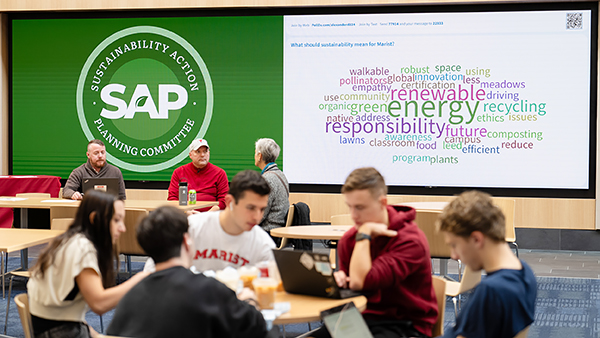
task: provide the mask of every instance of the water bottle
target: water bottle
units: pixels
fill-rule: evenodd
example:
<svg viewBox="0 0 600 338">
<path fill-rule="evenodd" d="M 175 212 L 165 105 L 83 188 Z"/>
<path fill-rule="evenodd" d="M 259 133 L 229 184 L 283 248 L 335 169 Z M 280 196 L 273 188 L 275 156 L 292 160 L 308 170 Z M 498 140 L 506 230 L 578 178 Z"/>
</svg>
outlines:
<svg viewBox="0 0 600 338">
<path fill-rule="evenodd" d="M 184 206 L 188 204 L 188 182 L 184 181 L 180 181 L 179 184 L 179 205 L 180 205 Z"/>
</svg>

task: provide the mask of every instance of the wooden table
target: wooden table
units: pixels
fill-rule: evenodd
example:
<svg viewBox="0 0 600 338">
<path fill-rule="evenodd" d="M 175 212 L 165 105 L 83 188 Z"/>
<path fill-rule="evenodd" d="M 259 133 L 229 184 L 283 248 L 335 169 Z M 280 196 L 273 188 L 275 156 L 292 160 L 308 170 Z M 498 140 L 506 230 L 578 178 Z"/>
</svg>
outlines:
<svg viewBox="0 0 600 338">
<path fill-rule="evenodd" d="M 154 200 L 125 200 L 125 209 L 145 209 L 149 211 L 155 210 L 159 207 L 167 205 L 175 207 L 185 211 L 204 208 L 213 206 L 218 205 L 219 201 L 197 201 L 196 204 L 189 204 L 183 206 L 179 205 L 178 201 Z"/>
<path fill-rule="evenodd" d="M 353 301 L 360 312 L 366 309 L 367 299 L 365 296 L 360 296 L 344 299 L 334 299 L 301 295 L 291 294 L 284 292 L 277 292 L 276 297 L 276 302 L 289 302 L 291 306 L 290 311 L 280 316 L 272 323 L 276 325 L 319 321 L 321 311 Z"/>
<path fill-rule="evenodd" d="M 276 237 L 284 237 L 298 239 L 306 239 L 310 240 L 314 239 L 338 241 L 343 237 L 344 233 L 353 227 L 353 225 L 328 225 L 322 226 L 307 225 L 303 226 L 294 226 L 271 229 L 270 234 Z M 337 244 L 333 244 L 329 246 L 331 250 L 330 254 L 330 258 L 332 265 L 332 269 L 338 267 L 338 258 L 336 252 L 335 252 Z"/>
<path fill-rule="evenodd" d="M 14 196 L 20 193 L 48 193 L 53 197 L 58 197 L 60 186 L 60 177 L 55 176 L 37 175 L 11 175 L 7 176 L 0 176 L 0 196 Z M 13 211 L 6 209 L 0 209 L 0 228 L 11 228 L 13 224 Z"/>
<path fill-rule="evenodd" d="M 25 229 L 28 227 L 27 208 L 43 209 L 49 209 L 56 206 L 65 207 L 78 207 L 81 201 L 56 198 L 21 198 L 9 196 L 2 196 L 0 199 L 0 208 L 21 208 L 21 217 L 20 228 Z M 213 206 L 219 203 L 215 201 L 197 201 L 196 204 L 190 205 L 180 206 L 177 201 L 155 200 L 125 200 L 125 209 L 144 209 L 151 211 L 161 206 L 168 205 L 173 206 L 186 211 L 196 209 Z M 23 249 L 21 253 L 21 264 L 24 269 L 28 269 L 27 249 Z"/>
<path fill-rule="evenodd" d="M 28 229 L 4 229 L 0 229 L 0 266 L 2 271 L 0 275 L 2 280 L 3 298 L 4 298 L 5 281 L 4 262 L 4 256 L 12 252 L 25 249 L 37 245 L 47 243 L 64 232 L 63 230 L 50 230 Z M 22 265 L 21 268 L 26 269 L 27 267 Z"/>
<path fill-rule="evenodd" d="M 277 237 L 284 237 L 298 239 L 313 239 L 336 240 L 340 240 L 346 231 L 347 231 L 353 227 L 352 225 L 327 225 L 321 226 L 307 225 L 305 226 L 295 226 L 276 228 L 270 231 L 270 235 Z"/>
<path fill-rule="evenodd" d="M 56 198 L 21 198 L 6 196 L 4 196 L 0 198 L 0 208 L 20 208 L 25 209 L 29 208 L 46 209 L 57 206 L 67 206 L 78 207 L 81 201 Z M 178 201 L 156 200 L 125 200 L 125 209 L 144 209 L 151 211 L 161 206 L 170 205 L 186 211 L 189 210 L 198 209 L 218 205 L 218 201 L 197 201 L 195 204 L 180 206 Z M 21 227 L 27 227 L 27 224 L 21 220 Z"/>
<path fill-rule="evenodd" d="M 444 209 L 448 204 L 450 202 L 407 202 L 403 203 L 398 203 L 393 205 L 400 206 L 408 206 L 413 208 L 416 210 L 427 210 L 440 211 Z"/>
</svg>

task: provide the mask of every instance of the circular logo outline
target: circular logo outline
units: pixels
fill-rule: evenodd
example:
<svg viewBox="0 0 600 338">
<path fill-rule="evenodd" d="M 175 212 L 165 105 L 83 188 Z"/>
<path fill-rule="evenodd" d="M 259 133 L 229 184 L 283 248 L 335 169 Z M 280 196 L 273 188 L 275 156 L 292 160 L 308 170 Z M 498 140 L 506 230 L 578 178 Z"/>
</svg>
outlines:
<svg viewBox="0 0 600 338">
<path fill-rule="evenodd" d="M 204 138 L 212 117 L 214 100 L 212 82 L 208 69 L 202 58 L 192 45 L 180 36 L 168 30 L 159 27 L 151 26 L 137 26 L 124 29 L 111 35 L 101 42 L 92 52 L 86 61 L 79 77 L 76 93 L 76 105 L 78 117 L 83 131 L 89 142 L 94 138 L 88 125 L 83 106 L 83 92 L 85 80 L 93 62 L 106 47 L 117 39 L 130 35 L 141 33 L 150 33 L 164 36 L 178 43 L 190 53 L 200 68 L 205 83 L 207 98 L 206 109 L 206 113 L 200 129 L 197 134 L 193 139 Z M 187 147 L 182 152 L 169 160 L 159 163 L 148 165 L 142 165 L 129 163 L 119 159 L 107 152 L 107 160 L 124 169 L 136 172 L 154 172 L 166 169 L 178 163 L 187 157 L 189 154 Z"/>
</svg>

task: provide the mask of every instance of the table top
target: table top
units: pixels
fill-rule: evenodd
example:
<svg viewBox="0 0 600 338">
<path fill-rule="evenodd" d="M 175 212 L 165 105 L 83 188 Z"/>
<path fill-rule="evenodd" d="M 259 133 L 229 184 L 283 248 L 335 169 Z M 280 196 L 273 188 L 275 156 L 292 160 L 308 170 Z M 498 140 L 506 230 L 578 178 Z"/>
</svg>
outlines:
<svg viewBox="0 0 600 338">
<path fill-rule="evenodd" d="M 8 253 L 31 247 L 37 245 L 47 243 L 64 232 L 64 230 L 50 230 L 28 229 L 11 228 L 13 229 L 0 229 L 0 252 L 8 252 Z"/>
<path fill-rule="evenodd" d="M 169 205 L 183 210 L 191 210 L 204 208 L 213 206 L 218 205 L 219 202 L 215 201 L 197 201 L 196 204 L 190 204 L 182 206 L 179 205 L 178 201 L 154 200 L 125 200 L 125 209 L 145 209 L 149 211 L 153 210 L 161 206 Z"/>
<path fill-rule="evenodd" d="M 393 205 L 402 206 L 409 206 L 417 210 L 427 210 L 440 211 L 444 209 L 448 204 L 450 202 L 405 202 L 401 203 L 398 203 Z"/>
<path fill-rule="evenodd" d="M 17 208 L 28 208 L 47 209 L 58 206 L 66 206 L 79 207 L 80 201 L 56 198 L 22 198 L 11 196 L 0 197 L 0 207 Z M 161 206 L 168 205 L 176 207 L 183 210 L 190 210 L 203 208 L 218 205 L 218 202 L 214 201 L 197 201 L 194 205 L 179 206 L 178 201 L 156 200 L 125 200 L 125 209 L 145 209 L 149 211 L 153 210 Z"/>
<path fill-rule="evenodd" d="M 270 231 L 270 235 L 277 237 L 284 237 L 298 239 L 313 239 L 336 240 L 341 239 L 345 232 L 350 229 L 353 225 L 323 225 L 319 226 L 311 225 L 306 225 L 304 226 L 295 226 L 276 228 Z"/>
<path fill-rule="evenodd" d="M 276 302 L 289 302 L 291 306 L 290 311 L 279 316 L 274 322 L 275 325 L 309 322 L 320 320 L 320 312 L 324 310 L 328 309 L 353 301 L 355 305 L 361 312 L 365 310 L 367 302 L 367 298 L 363 296 L 359 296 L 345 299 L 333 299 L 301 295 L 291 294 L 284 292 L 276 292 Z"/>
</svg>

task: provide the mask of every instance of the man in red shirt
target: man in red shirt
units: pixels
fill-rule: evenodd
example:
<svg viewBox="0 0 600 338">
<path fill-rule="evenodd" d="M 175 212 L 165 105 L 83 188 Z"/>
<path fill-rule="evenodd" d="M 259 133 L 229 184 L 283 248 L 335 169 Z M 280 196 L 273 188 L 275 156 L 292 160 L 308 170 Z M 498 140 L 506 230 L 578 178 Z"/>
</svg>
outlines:
<svg viewBox="0 0 600 338">
<path fill-rule="evenodd" d="M 168 200 L 178 200 L 179 196 L 179 181 L 187 181 L 189 190 L 196 190 L 196 199 L 199 201 L 218 201 L 219 204 L 209 209 L 201 209 L 205 211 L 221 210 L 225 208 L 225 196 L 227 195 L 229 188 L 227 176 L 224 170 L 210 163 L 209 164 L 210 152 L 208 144 L 205 139 L 197 139 L 192 142 L 189 148 L 190 149 L 189 156 L 192 162 L 175 169 L 172 176 L 168 192 Z"/>
<path fill-rule="evenodd" d="M 430 255 L 428 243 L 424 234 L 413 221 L 417 212 L 409 207 L 387 206 L 387 188 L 381 174 L 375 168 L 360 168 L 353 171 L 346 180 L 341 189 L 355 226 L 344 234 L 338 245 L 338 251 L 340 270 L 334 273 L 337 285 L 362 292 L 369 298 L 363 316 L 374 338 L 393 337 L 430 337 L 438 314 L 436 298 L 432 284 Z M 321 329 L 312 336 L 316 337 L 328 337 L 327 330 Z"/>
</svg>

